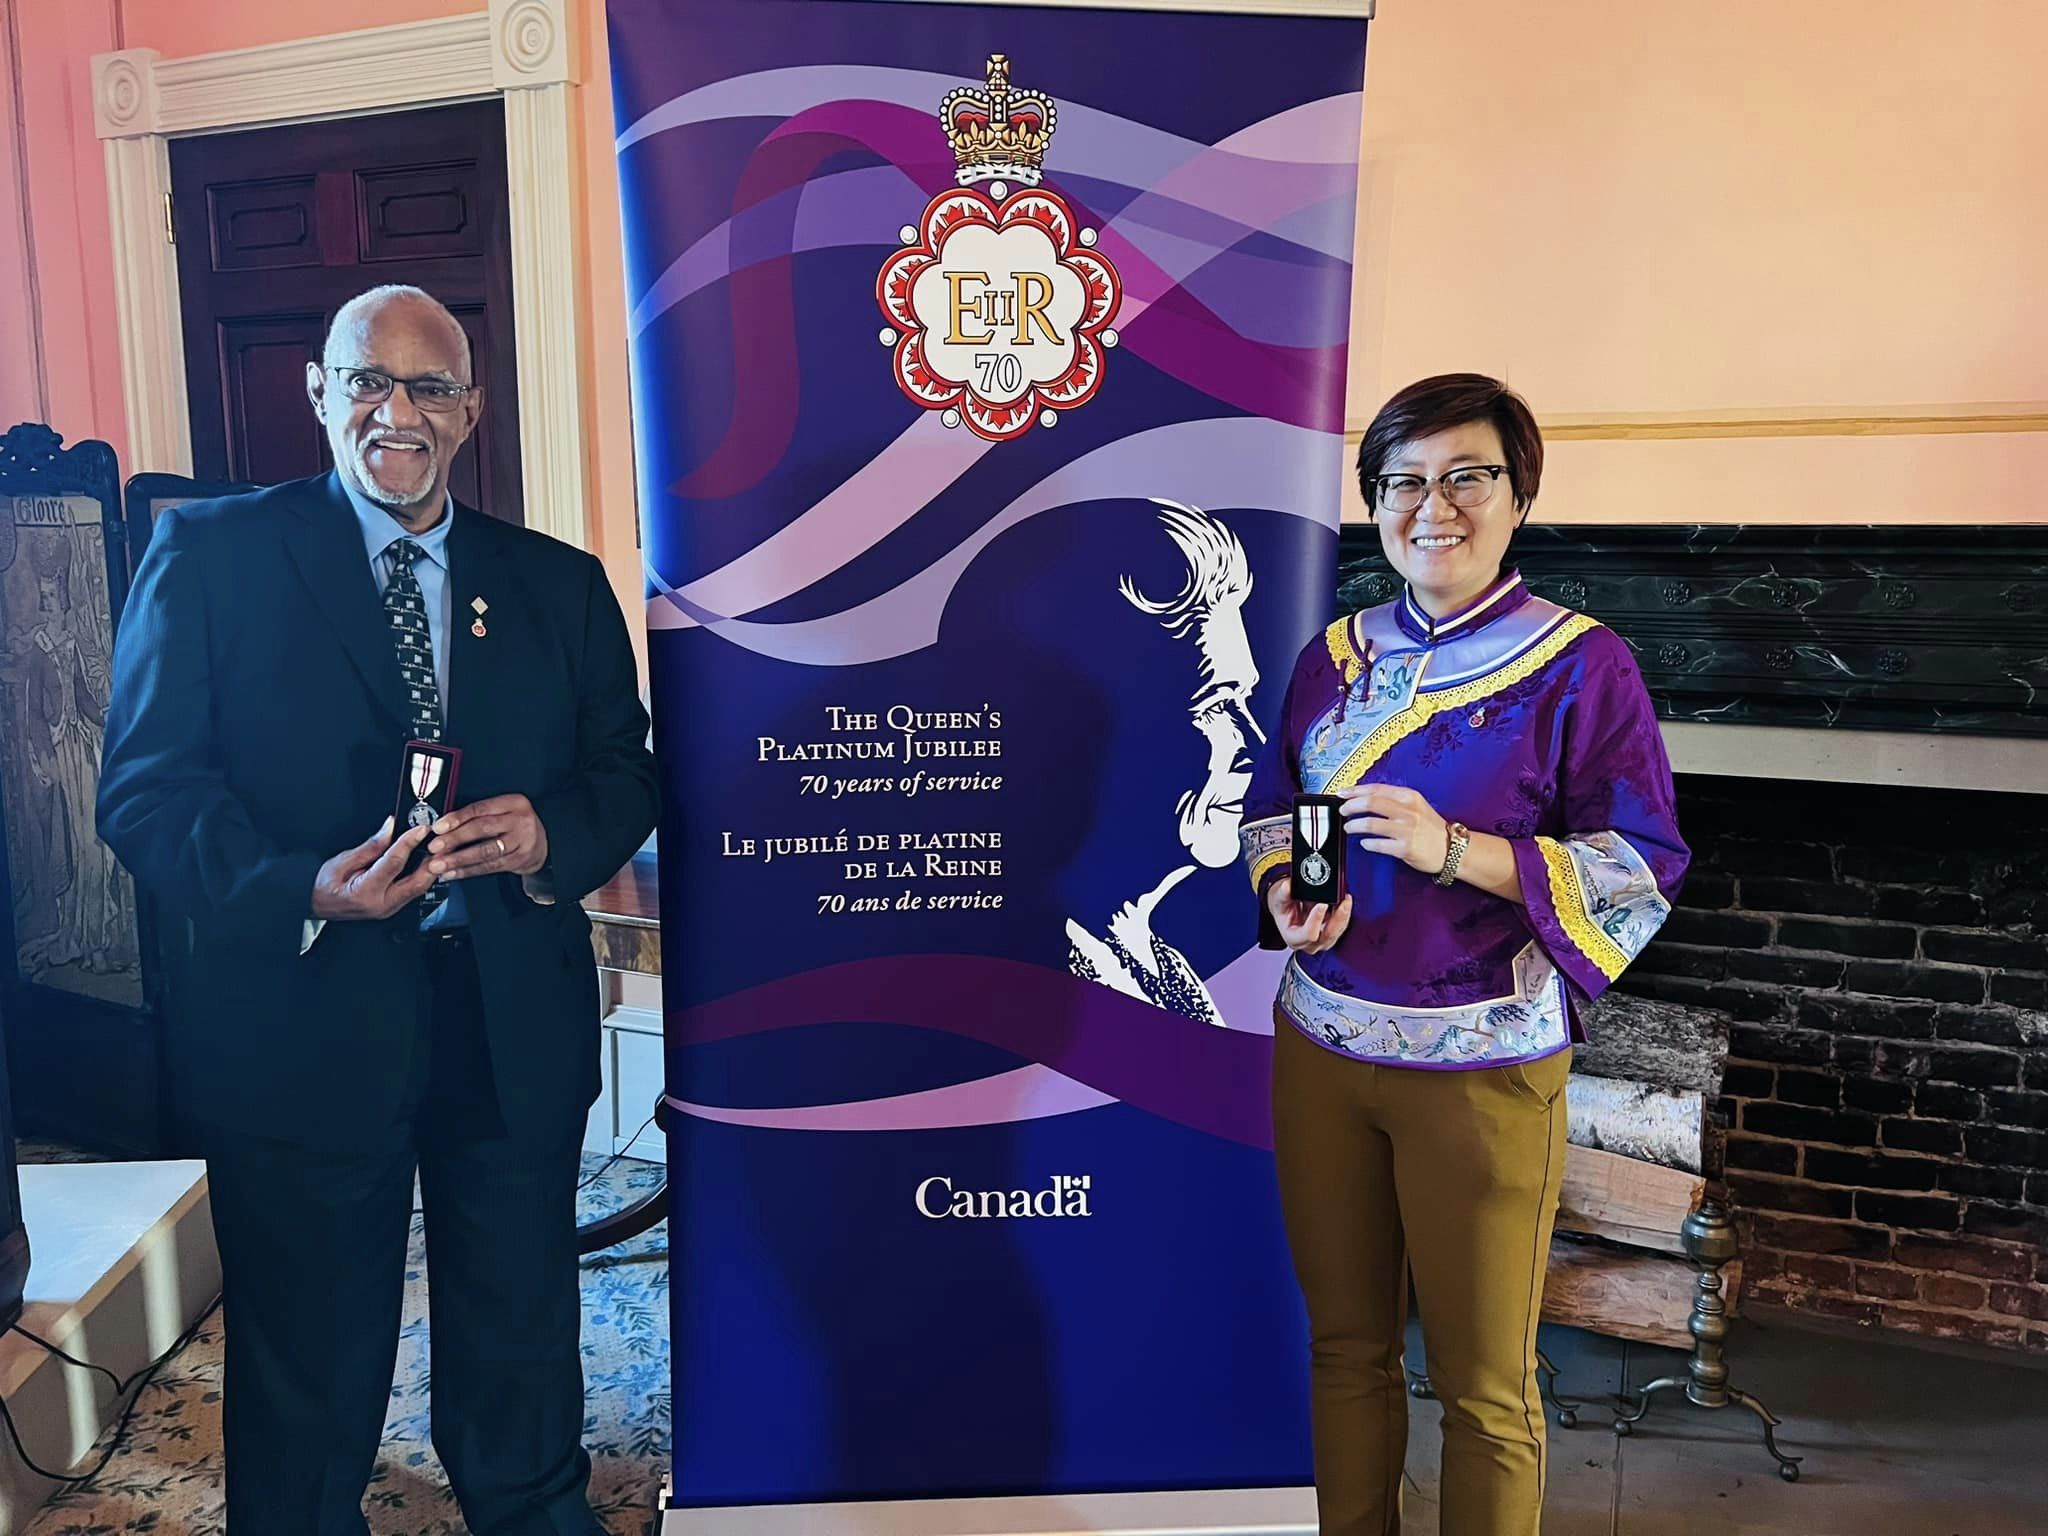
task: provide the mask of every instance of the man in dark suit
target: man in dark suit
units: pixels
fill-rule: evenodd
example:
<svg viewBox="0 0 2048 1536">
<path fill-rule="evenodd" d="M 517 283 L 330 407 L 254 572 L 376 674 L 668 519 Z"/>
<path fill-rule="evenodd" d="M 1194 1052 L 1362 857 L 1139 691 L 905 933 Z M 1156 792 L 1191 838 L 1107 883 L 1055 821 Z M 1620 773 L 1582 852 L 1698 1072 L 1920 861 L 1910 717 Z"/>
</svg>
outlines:
<svg viewBox="0 0 2048 1536">
<path fill-rule="evenodd" d="M 583 1121 L 598 1089 L 598 988 L 581 899 L 623 866 L 654 824 L 658 796 L 626 626 L 600 565 L 588 555 L 451 501 L 449 464 L 482 410 L 464 332 L 444 307 L 415 288 L 363 294 L 338 314 L 307 389 L 334 451 L 335 473 L 164 512 L 129 597 L 118 641 L 98 809 L 101 836 L 164 907 L 174 1097 L 205 1151 L 226 1294 L 225 1430 L 231 1531 L 358 1536 L 393 1377 L 415 1171 L 423 1200 L 431 1286 L 432 1438 L 472 1531 L 484 1536 L 600 1532 L 587 1504 L 574 1202 Z M 403 743 L 416 737 L 461 749 L 457 805 L 430 827 L 394 826 Z"/>
</svg>

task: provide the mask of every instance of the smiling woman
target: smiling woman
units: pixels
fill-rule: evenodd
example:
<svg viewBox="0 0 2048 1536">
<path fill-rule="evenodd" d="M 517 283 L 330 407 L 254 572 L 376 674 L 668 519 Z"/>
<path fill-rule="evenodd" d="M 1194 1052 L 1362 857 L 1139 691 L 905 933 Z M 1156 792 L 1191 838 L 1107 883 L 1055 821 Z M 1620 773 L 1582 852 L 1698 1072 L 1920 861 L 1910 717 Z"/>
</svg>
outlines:
<svg viewBox="0 0 2048 1536">
<path fill-rule="evenodd" d="M 1383 407 L 1361 445 L 1358 468 L 1360 486 L 1390 562 L 1407 581 L 1425 612 L 1441 616 L 1475 599 L 1498 579 L 1515 530 L 1525 521 L 1540 487 L 1544 456 L 1541 435 L 1526 402 L 1496 380 L 1477 374 L 1452 374 L 1421 381 L 1398 394 Z"/>
<path fill-rule="evenodd" d="M 1402 1469 L 1402 1348 L 1410 1271 L 1418 1289 L 1431 1367 L 1445 1401 L 1443 1528 L 1533 1536 L 1539 1516 L 1545 1452 L 1533 1344 L 1566 1141 L 1564 1085 L 1587 1003 L 1621 974 L 1662 923 L 1689 859 L 1673 819 L 1671 776 L 1648 698 L 1625 643 L 1589 618 L 1533 596 L 1504 559 L 1540 488 L 1544 448 L 1528 405 L 1496 380 L 1462 373 L 1423 380 L 1390 399 L 1363 438 L 1358 478 L 1390 562 L 1408 581 L 1398 600 L 1343 619 L 1302 653 L 1247 798 L 1241 838 L 1268 946 L 1292 950 L 1277 1000 L 1273 1117 L 1284 1213 L 1314 1336 L 1314 1423 L 1321 1529 L 1333 1535 L 1393 1528 Z M 1334 909 L 1296 899 L 1291 868 L 1301 796 L 1337 797 L 1344 823 L 1345 896 Z"/>
</svg>

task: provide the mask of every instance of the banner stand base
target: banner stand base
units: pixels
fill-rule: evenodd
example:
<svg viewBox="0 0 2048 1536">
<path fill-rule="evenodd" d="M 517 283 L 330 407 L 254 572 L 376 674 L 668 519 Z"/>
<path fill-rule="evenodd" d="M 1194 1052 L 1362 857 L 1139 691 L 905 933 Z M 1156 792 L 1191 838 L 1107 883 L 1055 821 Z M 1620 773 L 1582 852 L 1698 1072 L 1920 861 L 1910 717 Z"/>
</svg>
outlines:
<svg viewBox="0 0 2048 1536">
<path fill-rule="evenodd" d="M 665 1485 L 659 1536 L 1314 1536 L 1318 1524 L 1312 1488 L 1156 1492 L 824 1504 L 676 1508 Z"/>
</svg>

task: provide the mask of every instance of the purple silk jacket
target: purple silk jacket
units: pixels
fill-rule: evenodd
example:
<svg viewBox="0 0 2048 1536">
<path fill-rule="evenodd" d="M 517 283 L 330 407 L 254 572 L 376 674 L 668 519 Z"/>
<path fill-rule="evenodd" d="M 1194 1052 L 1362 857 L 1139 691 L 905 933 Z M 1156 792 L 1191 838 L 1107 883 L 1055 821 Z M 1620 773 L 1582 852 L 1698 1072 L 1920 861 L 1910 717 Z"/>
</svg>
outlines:
<svg viewBox="0 0 2048 1536">
<path fill-rule="evenodd" d="M 1340 943 L 1321 955 L 1293 955 L 1284 974 L 1277 1007 L 1311 1039 L 1339 1053 L 1375 1063 L 1422 1068 L 1491 1067 L 1541 1058 L 1584 1038 L 1583 1011 L 1645 947 L 1666 918 L 1691 857 L 1677 829 L 1670 767 L 1646 689 L 1626 643 L 1595 620 L 1535 597 L 1512 571 L 1465 611 L 1434 622 L 1408 595 L 1335 624 L 1301 654 L 1247 797 L 1240 841 L 1259 903 L 1261 945 L 1281 945 L 1265 903 L 1271 884 L 1291 875 L 1293 798 L 1299 791 L 1339 794 L 1362 782 L 1416 789 L 1443 817 L 1512 841 L 1525 904 L 1519 905 L 1462 883 L 1440 888 L 1429 875 L 1347 839 L 1352 920 Z"/>
</svg>

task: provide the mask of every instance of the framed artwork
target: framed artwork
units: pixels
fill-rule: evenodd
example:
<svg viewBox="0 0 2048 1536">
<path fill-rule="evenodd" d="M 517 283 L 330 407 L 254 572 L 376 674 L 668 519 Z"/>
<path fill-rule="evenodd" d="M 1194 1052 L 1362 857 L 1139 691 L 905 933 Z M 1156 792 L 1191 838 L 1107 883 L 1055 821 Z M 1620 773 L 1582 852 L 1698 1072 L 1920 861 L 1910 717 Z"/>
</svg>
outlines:
<svg viewBox="0 0 2048 1536">
<path fill-rule="evenodd" d="M 52 1121 L 45 1129 L 97 1143 L 138 1148 L 153 1139 L 157 1115 L 153 948 L 133 882 L 97 835 L 95 811 L 115 630 L 127 586 L 128 566 L 116 457 L 108 444 L 91 440 L 67 449 L 48 426 L 23 423 L 0 437 L 0 813 L 6 835 L 0 842 L 0 986 L 5 986 L 23 1104 Z"/>
</svg>

